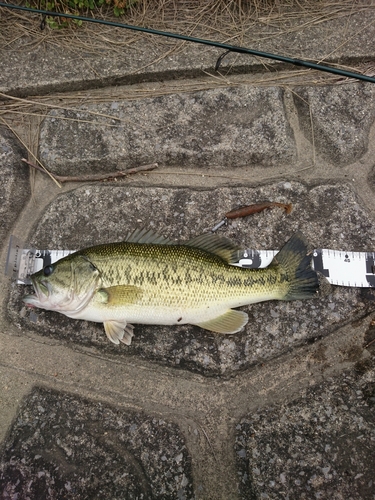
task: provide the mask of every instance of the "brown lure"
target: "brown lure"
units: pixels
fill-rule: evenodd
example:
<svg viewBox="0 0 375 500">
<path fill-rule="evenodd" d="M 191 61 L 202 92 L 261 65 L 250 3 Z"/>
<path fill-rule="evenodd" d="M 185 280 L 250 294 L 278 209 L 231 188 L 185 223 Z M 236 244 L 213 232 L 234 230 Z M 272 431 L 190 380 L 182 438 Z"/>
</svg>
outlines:
<svg viewBox="0 0 375 500">
<path fill-rule="evenodd" d="M 292 210 L 292 203 L 287 204 L 276 202 L 260 202 L 262 203 L 253 204 L 241 207 L 237 209 L 231 211 L 225 214 L 226 219 L 234 219 L 254 214 L 262 211 L 268 208 L 278 207 L 283 208 L 286 212 L 286 214 L 290 214 Z"/>
</svg>

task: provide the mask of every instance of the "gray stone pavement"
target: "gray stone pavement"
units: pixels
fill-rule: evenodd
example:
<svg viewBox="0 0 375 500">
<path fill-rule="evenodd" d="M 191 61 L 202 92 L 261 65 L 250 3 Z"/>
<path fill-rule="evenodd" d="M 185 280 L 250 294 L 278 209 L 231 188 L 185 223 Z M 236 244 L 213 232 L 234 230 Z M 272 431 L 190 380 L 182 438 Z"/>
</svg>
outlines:
<svg viewBox="0 0 375 500">
<path fill-rule="evenodd" d="M 30 289 L 0 275 L 0 497 L 6 499 L 300 499 L 366 500 L 375 498 L 375 293 L 373 289 L 335 287 L 310 301 L 270 302 L 244 307 L 250 319 L 243 331 L 231 336 L 213 334 L 193 326 L 169 327 L 136 325 L 132 346 L 109 344 L 101 325 L 66 318 L 54 312 L 38 311 L 36 320 L 24 307 L 21 299 Z M 267 199 L 294 204 L 291 215 L 276 208 L 228 223 L 218 231 L 241 245 L 260 249 L 279 248 L 297 229 L 304 232 L 312 246 L 355 251 L 375 251 L 374 215 L 375 85 L 366 83 L 327 81 L 265 85 L 250 82 L 254 68 L 236 64 L 242 78 L 227 76 L 226 86 L 199 73 L 212 57 L 207 49 L 184 47 L 147 72 L 117 65 L 109 58 L 102 60 L 104 78 L 89 77 L 83 69 L 99 63 L 92 54 L 82 54 L 86 64 L 73 66 L 67 51 L 57 65 L 58 48 L 46 45 L 21 52 L 13 45 L 1 54 L 1 90 L 15 96 L 48 93 L 49 106 L 38 126 L 38 157 L 52 173 L 66 175 L 110 172 L 157 161 L 157 170 L 110 182 L 67 183 L 60 189 L 46 175 L 30 173 L 21 160 L 27 153 L 19 140 L 6 126 L 0 126 L 1 261 L 5 264 L 9 235 L 14 234 L 37 248 L 81 248 L 100 242 L 119 241 L 135 227 L 147 227 L 181 242 L 210 229 L 232 208 Z M 341 48 L 331 57 L 332 62 L 373 61 L 374 13 L 357 11 L 353 15 L 283 37 L 277 51 L 293 52 L 294 43 L 301 56 L 308 46 L 317 59 L 329 53 L 332 42 Z M 137 41 L 137 57 L 129 56 L 138 69 L 150 62 L 150 50 Z M 69 106 L 54 92 L 72 92 L 78 88 L 83 92 Z M 50 72 L 37 73 L 29 61 L 48 61 Z M 342 47 L 342 35 L 336 27 L 346 21 L 346 38 L 359 42 Z M 203 90 L 186 91 L 190 84 L 202 82 Z M 160 82 L 160 77 L 179 79 L 179 89 L 169 81 Z M 138 90 L 146 93 L 144 98 L 125 97 Z M 153 96 L 150 88 L 163 89 L 164 95 Z M 159 41 L 153 55 L 164 49 Z M 109 87 L 111 83 L 133 84 Z"/>
</svg>

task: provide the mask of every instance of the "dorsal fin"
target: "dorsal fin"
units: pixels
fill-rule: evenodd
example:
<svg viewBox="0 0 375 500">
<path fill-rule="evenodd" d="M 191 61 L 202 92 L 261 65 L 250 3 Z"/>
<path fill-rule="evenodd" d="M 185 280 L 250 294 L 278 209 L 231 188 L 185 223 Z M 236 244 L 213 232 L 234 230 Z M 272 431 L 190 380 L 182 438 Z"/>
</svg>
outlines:
<svg viewBox="0 0 375 500">
<path fill-rule="evenodd" d="M 210 233 L 204 233 L 186 242 L 180 244 L 197 248 L 216 255 L 220 257 L 229 264 L 238 262 L 242 255 L 241 248 L 228 239 L 227 238 Z M 127 235 L 125 241 L 131 243 L 155 244 L 170 245 L 177 245 L 177 242 L 159 235 L 151 229 L 137 229 Z"/>
<path fill-rule="evenodd" d="M 151 229 L 141 228 L 143 229 L 137 229 L 127 235 L 125 241 L 131 243 L 157 244 L 162 244 L 167 245 L 176 244 L 176 242 L 162 236 L 161 236 Z"/>
<path fill-rule="evenodd" d="M 222 258 L 225 262 L 230 263 L 236 262 L 240 259 L 241 253 L 241 248 L 228 239 L 227 238 L 210 233 L 205 233 L 192 239 L 185 243 L 184 245 L 192 247 L 198 248 L 207 252 L 212 253 Z"/>
</svg>

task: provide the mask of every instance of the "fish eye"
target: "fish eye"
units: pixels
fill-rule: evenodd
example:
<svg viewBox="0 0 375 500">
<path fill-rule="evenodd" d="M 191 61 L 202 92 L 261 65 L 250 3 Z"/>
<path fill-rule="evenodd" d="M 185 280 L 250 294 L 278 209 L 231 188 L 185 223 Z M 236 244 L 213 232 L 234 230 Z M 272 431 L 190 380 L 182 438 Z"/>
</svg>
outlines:
<svg viewBox="0 0 375 500">
<path fill-rule="evenodd" d="M 45 266 L 43 270 L 44 276 L 48 277 L 49 276 L 52 274 L 54 269 L 52 265 L 48 265 L 46 266 Z"/>
</svg>

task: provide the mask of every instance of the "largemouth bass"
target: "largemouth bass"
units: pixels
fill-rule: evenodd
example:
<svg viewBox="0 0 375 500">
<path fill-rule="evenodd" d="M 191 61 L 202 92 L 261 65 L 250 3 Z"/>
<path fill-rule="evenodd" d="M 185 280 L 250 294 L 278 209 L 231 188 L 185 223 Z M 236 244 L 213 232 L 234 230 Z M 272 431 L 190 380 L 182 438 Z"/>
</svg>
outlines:
<svg viewBox="0 0 375 500">
<path fill-rule="evenodd" d="M 241 330 L 248 321 L 248 315 L 243 311 L 231 309 L 250 304 L 270 300 L 290 300 L 311 298 L 316 295 L 318 288 L 318 278 L 311 266 L 311 260 L 304 237 L 299 232 L 291 238 L 265 269 L 246 269 L 231 265 L 239 260 L 240 248 L 227 239 L 213 234 L 204 234 L 182 244 L 177 244 L 150 231 L 136 230 L 124 242 L 99 245 L 75 252 L 31 276 L 35 294 L 24 297 L 25 305 L 59 312 L 71 318 L 104 323 L 105 331 L 110 341 L 116 344 L 122 342 L 130 346 L 133 334 L 133 323 L 169 325 L 192 324 L 211 331 L 230 335 Z"/>
</svg>

